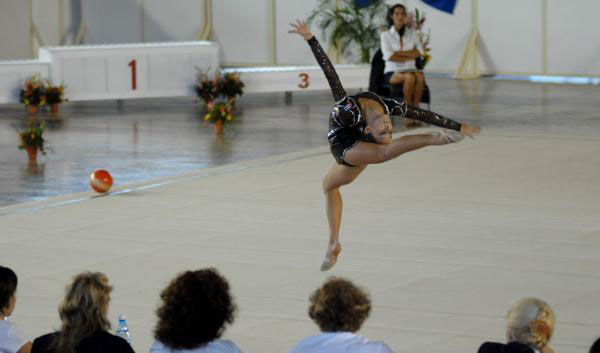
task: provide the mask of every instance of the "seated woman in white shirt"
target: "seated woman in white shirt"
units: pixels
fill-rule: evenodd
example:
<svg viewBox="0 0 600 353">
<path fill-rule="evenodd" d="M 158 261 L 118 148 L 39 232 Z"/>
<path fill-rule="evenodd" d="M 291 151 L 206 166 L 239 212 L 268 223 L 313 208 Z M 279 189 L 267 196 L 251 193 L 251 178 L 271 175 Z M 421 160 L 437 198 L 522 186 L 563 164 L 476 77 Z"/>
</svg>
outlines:
<svg viewBox="0 0 600 353">
<path fill-rule="evenodd" d="M 9 268 L 0 266 L 0 352 L 5 353 L 27 353 L 31 352 L 32 343 L 15 324 L 11 322 L 8 318 L 12 313 L 15 307 L 16 303 L 17 275 Z"/>
<path fill-rule="evenodd" d="M 423 72 L 417 70 L 415 62 L 415 59 L 423 54 L 423 49 L 417 37 L 416 30 L 406 27 L 406 8 L 401 4 L 397 4 L 388 9 L 387 19 L 389 30 L 385 31 L 380 34 L 381 48 L 385 65 L 384 73 L 385 75 L 385 82 L 391 84 L 403 84 L 403 95 L 404 101 L 409 104 L 418 107 L 424 90 L 425 82 Z"/>
<path fill-rule="evenodd" d="M 319 326 L 322 333 L 302 339 L 289 353 L 392 353 L 391 349 L 384 343 L 379 341 L 372 341 L 355 334 L 360 328 L 369 315 L 371 307 L 370 299 L 366 293 L 351 282 L 341 278 L 331 277 L 318 289 L 310 297 L 309 317 Z"/>
<path fill-rule="evenodd" d="M 160 294 L 162 302 L 156 313 L 159 320 L 154 331 L 155 341 L 150 349 L 150 353 L 242 353 L 232 341 L 219 339 L 225 329 L 225 325 L 233 323 L 234 317 L 235 305 L 229 291 L 229 283 L 214 269 L 210 268 L 196 271 L 188 271 L 178 275 Z"/>
</svg>

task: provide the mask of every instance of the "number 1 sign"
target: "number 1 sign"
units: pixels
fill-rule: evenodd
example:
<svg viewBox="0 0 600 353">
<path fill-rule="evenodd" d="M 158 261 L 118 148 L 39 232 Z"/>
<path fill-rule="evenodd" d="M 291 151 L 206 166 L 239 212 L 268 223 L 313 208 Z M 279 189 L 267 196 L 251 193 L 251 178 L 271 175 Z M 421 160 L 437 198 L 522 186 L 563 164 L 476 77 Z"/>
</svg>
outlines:
<svg viewBox="0 0 600 353">
<path fill-rule="evenodd" d="M 136 60 L 134 59 L 135 60 L 131 60 L 128 65 L 129 66 L 131 67 L 131 88 L 132 90 L 136 90 L 137 88 L 136 69 Z"/>
</svg>

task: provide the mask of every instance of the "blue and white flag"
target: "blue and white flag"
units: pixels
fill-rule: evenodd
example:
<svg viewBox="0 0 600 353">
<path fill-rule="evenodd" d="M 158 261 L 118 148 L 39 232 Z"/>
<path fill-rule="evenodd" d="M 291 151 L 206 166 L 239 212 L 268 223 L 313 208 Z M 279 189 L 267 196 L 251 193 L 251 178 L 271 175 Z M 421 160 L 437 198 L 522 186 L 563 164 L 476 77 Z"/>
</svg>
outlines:
<svg viewBox="0 0 600 353">
<path fill-rule="evenodd" d="M 421 0 L 425 3 L 435 8 L 448 13 L 452 14 L 456 5 L 456 0 Z"/>
<path fill-rule="evenodd" d="M 362 8 L 370 6 L 380 2 L 382 0 L 355 0 L 355 2 L 358 8 Z"/>
</svg>

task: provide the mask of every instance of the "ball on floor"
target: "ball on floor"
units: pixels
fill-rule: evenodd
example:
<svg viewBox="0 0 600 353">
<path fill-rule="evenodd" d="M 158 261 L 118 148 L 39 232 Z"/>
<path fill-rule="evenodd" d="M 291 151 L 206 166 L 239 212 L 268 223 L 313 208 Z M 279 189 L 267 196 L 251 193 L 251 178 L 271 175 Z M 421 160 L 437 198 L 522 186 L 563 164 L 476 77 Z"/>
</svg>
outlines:
<svg viewBox="0 0 600 353">
<path fill-rule="evenodd" d="M 99 193 L 105 193 L 109 191 L 112 186 L 113 181 L 112 177 L 108 171 L 104 170 L 96 170 L 91 173 L 90 179 L 90 185 L 93 190 Z"/>
</svg>

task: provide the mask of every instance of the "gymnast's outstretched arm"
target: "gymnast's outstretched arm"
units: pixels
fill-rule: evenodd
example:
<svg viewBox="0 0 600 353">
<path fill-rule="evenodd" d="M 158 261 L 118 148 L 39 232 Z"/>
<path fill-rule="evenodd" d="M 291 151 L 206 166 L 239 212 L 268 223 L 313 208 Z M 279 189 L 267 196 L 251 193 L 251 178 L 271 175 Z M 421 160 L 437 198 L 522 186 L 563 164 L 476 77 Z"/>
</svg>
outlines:
<svg viewBox="0 0 600 353">
<path fill-rule="evenodd" d="M 330 86 L 333 95 L 336 102 L 337 103 L 344 99 L 347 95 L 341 83 L 333 65 L 325 52 L 314 35 L 310 31 L 303 21 L 297 21 L 297 23 L 289 23 L 295 29 L 288 32 L 293 33 L 299 33 L 308 43 L 318 63 L 322 69 Z"/>
<path fill-rule="evenodd" d="M 390 112 L 390 115 L 397 115 L 421 121 L 444 128 L 458 131 L 472 138 L 475 134 L 479 133 L 480 129 L 478 126 L 470 126 L 464 123 L 460 123 L 437 113 L 422 109 L 408 104 L 404 101 L 400 101 L 390 98 L 380 97 L 388 108 Z"/>
<path fill-rule="evenodd" d="M 397 115 L 421 121 L 441 127 L 458 131 L 461 131 L 461 123 L 460 123 L 436 113 L 418 108 L 408 104 L 404 101 L 400 101 L 389 98 L 381 97 L 381 98 L 390 111 L 390 115 Z"/>
</svg>

